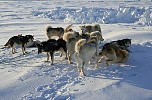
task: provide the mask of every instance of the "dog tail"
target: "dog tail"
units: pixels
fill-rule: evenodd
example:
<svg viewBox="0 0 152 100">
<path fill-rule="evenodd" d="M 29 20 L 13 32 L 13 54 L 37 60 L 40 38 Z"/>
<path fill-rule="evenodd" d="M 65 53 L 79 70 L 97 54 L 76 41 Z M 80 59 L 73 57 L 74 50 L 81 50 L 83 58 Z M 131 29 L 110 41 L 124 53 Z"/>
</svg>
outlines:
<svg viewBox="0 0 152 100">
<path fill-rule="evenodd" d="M 73 24 L 71 24 L 67 26 L 64 31 L 65 33 L 69 31 L 70 30 L 72 30 L 71 27 Z"/>
<path fill-rule="evenodd" d="M 73 33 L 75 32 L 68 32 L 63 35 L 63 40 L 66 40 L 64 41 L 69 42 L 71 40 L 69 39 L 76 38 L 75 34 Z"/>
<path fill-rule="evenodd" d="M 81 47 L 87 42 L 86 39 L 81 39 L 77 42 L 76 43 L 75 48 L 75 52 L 78 53 L 79 53 Z"/>
<path fill-rule="evenodd" d="M 4 46 L 6 47 L 10 47 L 10 38 L 8 41 Z"/>
</svg>

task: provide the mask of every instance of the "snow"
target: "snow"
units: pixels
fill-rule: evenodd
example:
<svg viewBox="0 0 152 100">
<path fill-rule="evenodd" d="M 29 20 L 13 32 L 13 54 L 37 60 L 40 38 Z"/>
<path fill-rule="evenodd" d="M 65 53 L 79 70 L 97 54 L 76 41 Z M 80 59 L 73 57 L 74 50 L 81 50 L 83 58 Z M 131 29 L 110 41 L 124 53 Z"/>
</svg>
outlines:
<svg viewBox="0 0 152 100">
<path fill-rule="evenodd" d="M 0 99 L 3 100 L 69 100 L 85 100 L 83 99 L 92 100 L 92 99 L 99 100 L 152 100 L 152 64 L 151 60 L 152 56 L 152 26 L 152 10 L 151 6 L 152 2 L 149 0 L 118 0 L 116 1 L 112 0 L 106 1 L 108 0 L 65 0 L 61 1 L 57 0 L 45 1 L 26 1 L 0 1 L 0 31 L 0 81 Z M 80 31 L 79 26 L 85 24 L 90 24 L 99 23 L 101 27 L 104 40 L 100 47 L 101 49 L 103 44 L 111 41 L 126 38 L 132 38 L 132 44 L 129 49 L 132 51 L 127 62 L 122 64 L 114 64 L 109 66 L 105 66 L 104 62 L 98 65 L 101 66 L 97 69 L 94 68 L 94 63 L 83 69 L 87 72 L 85 77 L 80 77 L 77 71 L 76 64 L 68 64 L 64 57 L 62 58 L 59 57 L 59 52 L 55 52 L 55 60 L 53 65 L 49 62 L 45 62 L 46 58 L 46 54 L 37 54 L 37 48 L 27 48 L 28 54 L 24 55 L 22 53 L 21 48 L 18 48 L 16 54 L 11 54 L 11 49 L 6 48 L 2 48 L 9 38 L 15 35 L 22 34 L 24 35 L 29 34 L 34 35 L 34 39 L 41 41 L 47 40 L 45 33 L 45 28 L 49 25 L 56 27 L 65 27 L 73 22 L 73 26 L 72 28 L 76 31 Z"/>
</svg>

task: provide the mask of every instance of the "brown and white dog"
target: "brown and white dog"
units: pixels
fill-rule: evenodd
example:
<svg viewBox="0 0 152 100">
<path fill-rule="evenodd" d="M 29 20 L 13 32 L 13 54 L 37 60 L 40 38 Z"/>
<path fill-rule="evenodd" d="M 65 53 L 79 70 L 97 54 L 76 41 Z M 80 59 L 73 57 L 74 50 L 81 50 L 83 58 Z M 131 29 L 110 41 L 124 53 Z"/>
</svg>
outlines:
<svg viewBox="0 0 152 100">
<path fill-rule="evenodd" d="M 71 24 L 69 25 L 65 28 L 65 29 L 61 27 L 54 28 L 50 26 L 47 26 L 46 31 L 46 35 L 48 38 L 49 39 L 50 39 L 54 36 L 56 36 L 60 38 L 58 39 L 62 38 L 64 33 L 69 31 L 73 31 L 70 27 L 73 25 Z"/>
<path fill-rule="evenodd" d="M 74 55 L 77 66 L 78 71 L 80 75 L 81 76 L 85 76 L 84 69 L 85 66 L 88 65 L 89 61 L 91 61 L 92 58 L 95 58 L 96 60 L 96 67 L 98 67 L 98 52 L 99 54 L 98 49 L 99 49 L 98 47 L 97 38 L 95 37 L 90 37 L 89 40 L 84 39 L 80 39 L 77 43 L 76 41 L 75 50 L 75 51 Z"/>
<path fill-rule="evenodd" d="M 126 50 L 125 49 L 121 49 L 117 44 L 113 43 L 106 43 L 103 47 L 101 52 L 99 54 L 100 58 L 101 56 L 100 62 L 104 57 L 106 60 L 106 62 L 107 66 L 113 63 L 122 63 L 127 61 L 129 56 L 129 52 Z"/>
<path fill-rule="evenodd" d="M 67 41 L 66 42 L 67 52 L 68 63 L 71 64 L 72 63 L 71 58 L 72 60 L 72 55 L 74 54 L 75 50 L 75 46 L 76 42 L 80 39 L 79 33 L 74 31 L 72 32 L 66 32 L 63 36 L 63 40 Z"/>
</svg>

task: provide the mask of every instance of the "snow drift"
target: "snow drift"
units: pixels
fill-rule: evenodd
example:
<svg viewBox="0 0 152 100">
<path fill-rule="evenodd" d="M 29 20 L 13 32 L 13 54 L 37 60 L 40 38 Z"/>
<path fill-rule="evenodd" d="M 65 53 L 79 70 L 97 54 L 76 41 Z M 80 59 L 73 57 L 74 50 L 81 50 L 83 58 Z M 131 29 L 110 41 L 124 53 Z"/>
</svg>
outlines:
<svg viewBox="0 0 152 100">
<path fill-rule="evenodd" d="M 134 23 L 142 25 L 146 25 L 151 26 L 152 24 L 152 8 L 150 7 L 133 7 L 135 6 L 130 7 L 118 6 L 117 9 L 107 8 L 102 8 L 90 7 L 92 8 L 83 7 L 79 9 L 72 8 L 68 8 L 56 7 L 54 9 L 47 11 L 32 11 L 32 15 L 35 16 L 48 18 L 51 20 L 59 20 L 65 22 L 69 22 L 83 24 L 99 23 L 104 24 L 122 23 Z"/>
</svg>

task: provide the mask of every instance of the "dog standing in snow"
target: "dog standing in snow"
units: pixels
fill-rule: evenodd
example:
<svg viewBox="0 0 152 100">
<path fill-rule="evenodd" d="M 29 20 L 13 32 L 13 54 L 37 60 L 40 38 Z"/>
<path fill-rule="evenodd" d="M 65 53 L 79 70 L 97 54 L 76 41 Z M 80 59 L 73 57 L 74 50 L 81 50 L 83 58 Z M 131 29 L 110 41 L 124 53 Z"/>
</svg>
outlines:
<svg viewBox="0 0 152 100">
<path fill-rule="evenodd" d="M 47 39 L 51 39 L 54 35 L 55 36 L 59 37 L 60 40 L 62 38 L 64 33 L 70 31 L 72 31 L 71 26 L 73 25 L 71 24 L 69 25 L 65 28 L 65 29 L 61 27 L 54 28 L 50 26 L 47 26 L 46 31 L 46 36 L 49 38 Z"/>
<path fill-rule="evenodd" d="M 99 51 L 98 51 L 99 49 L 97 41 L 98 41 L 96 37 L 90 37 L 89 40 L 85 39 L 81 39 L 77 42 L 76 43 L 75 47 L 75 51 L 74 55 L 77 66 L 78 72 L 79 72 L 81 76 L 85 76 L 84 69 L 85 66 L 88 65 L 89 61 L 91 61 L 92 58 L 95 58 L 96 60 L 96 67 L 98 67 L 98 55 Z"/>
<path fill-rule="evenodd" d="M 74 54 L 75 50 L 75 46 L 76 42 L 80 39 L 79 33 L 74 31 L 72 32 L 67 32 L 63 35 L 63 39 L 66 41 L 67 53 L 68 63 L 71 64 L 72 63 L 71 58 L 72 60 L 72 55 Z"/>
<path fill-rule="evenodd" d="M 40 44 L 37 44 L 38 50 L 38 54 L 44 52 L 48 53 L 47 54 L 47 61 L 49 61 L 49 56 L 51 56 L 51 63 L 53 66 L 54 60 L 54 52 L 59 51 L 65 52 L 67 56 L 66 40 L 65 42 L 63 39 L 54 40 L 56 39 L 49 39 L 51 40 L 41 42 Z"/>
<path fill-rule="evenodd" d="M 7 47 L 11 47 L 12 49 L 12 54 L 16 53 L 16 46 L 21 45 L 23 54 L 27 54 L 26 53 L 25 45 L 30 42 L 33 42 L 34 38 L 33 35 L 25 35 L 27 36 L 17 35 L 19 36 L 14 36 L 9 39 L 8 42 L 3 46 Z"/>
</svg>

